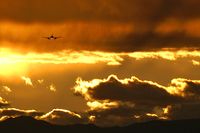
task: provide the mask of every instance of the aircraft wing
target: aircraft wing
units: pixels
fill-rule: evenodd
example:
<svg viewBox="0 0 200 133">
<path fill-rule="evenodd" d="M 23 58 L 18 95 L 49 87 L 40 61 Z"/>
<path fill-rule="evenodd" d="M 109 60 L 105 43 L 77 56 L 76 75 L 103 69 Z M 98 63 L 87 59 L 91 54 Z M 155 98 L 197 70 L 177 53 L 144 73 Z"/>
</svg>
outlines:
<svg viewBox="0 0 200 133">
<path fill-rule="evenodd" d="M 49 39 L 49 37 L 43 37 L 41 38 Z"/>
<path fill-rule="evenodd" d="M 55 39 L 64 38 L 62 37 L 55 37 Z"/>
</svg>

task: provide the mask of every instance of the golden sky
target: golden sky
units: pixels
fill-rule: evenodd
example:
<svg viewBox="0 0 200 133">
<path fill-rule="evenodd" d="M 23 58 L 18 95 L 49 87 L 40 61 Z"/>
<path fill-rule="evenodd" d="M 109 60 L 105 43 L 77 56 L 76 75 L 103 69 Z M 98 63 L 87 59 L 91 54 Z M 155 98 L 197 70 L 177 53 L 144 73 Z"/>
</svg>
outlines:
<svg viewBox="0 0 200 133">
<path fill-rule="evenodd" d="M 101 126 L 124 125 L 136 122 L 140 122 L 157 119 L 182 119 L 199 118 L 200 76 L 200 2 L 196 0 L 142 0 L 127 0 L 123 1 L 119 0 L 80 0 L 20 0 L 16 1 L 10 0 L 0 0 L 0 102 L 0 121 L 12 117 L 23 115 L 27 115 L 53 123 L 60 124 L 93 123 Z M 43 38 L 52 35 L 64 37 L 56 40 L 50 40 Z"/>
</svg>

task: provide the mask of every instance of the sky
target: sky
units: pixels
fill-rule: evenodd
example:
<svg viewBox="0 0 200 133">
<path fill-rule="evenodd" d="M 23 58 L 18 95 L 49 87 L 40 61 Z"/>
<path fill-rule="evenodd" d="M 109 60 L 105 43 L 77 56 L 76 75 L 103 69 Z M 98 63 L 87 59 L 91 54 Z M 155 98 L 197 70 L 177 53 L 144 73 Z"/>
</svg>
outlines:
<svg viewBox="0 0 200 133">
<path fill-rule="evenodd" d="M 60 125 L 90 123 L 102 126 L 122 126 L 138 122 L 142 122 L 161 119 L 168 120 L 200 118 L 200 36 L 200 1 L 196 0 L 125 0 L 43 0 L 20 0 L 16 1 L 10 0 L 0 0 L 0 102 L 0 121 L 13 117 L 24 115 L 33 117 L 40 120 L 44 120 L 54 124 L 62 124 Z M 50 40 L 43 38 L 52 35 L 57 36 L 63 37 L 55 40 Z"/>
</svg>

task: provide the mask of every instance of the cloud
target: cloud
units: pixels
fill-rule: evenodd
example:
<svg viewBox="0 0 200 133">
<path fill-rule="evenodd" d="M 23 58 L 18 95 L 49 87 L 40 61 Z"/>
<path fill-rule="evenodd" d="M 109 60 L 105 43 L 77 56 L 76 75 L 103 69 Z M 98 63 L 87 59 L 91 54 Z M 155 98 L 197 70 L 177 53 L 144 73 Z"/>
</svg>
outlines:
<svg viewBox="0 0 200 133">
<path fill-rule="evenodd" d="M 50 91 L 55 92 L 56 92 L 56 88 L 55 85 L 51 84 L 49 87 Z"/>
<path fill-rule="evenodd" d="M 2 11 L 0 15 L 0 20 L 9 20 L 27 22 L 33 22 L 37 21 L 48 22 L 58 22 L 68 20 L 94 20 L 98 21 L 102 20 L 113 21 L 142 21 L 155 22 L 160 21 L 168 17 L 176 17 L 181 19 L 186 18 L 195 18 L 199 17 L 199 10 L 198 6 L 199 2 L 195 0 L 188 1 L 186 0 L 180 0 L 176 1 L 170 0 L 166 1 L 162 0 L 156 0 L 153 2 L 146 0 L 142 1 L 138 0 L 129 0 L 125 2 L 118 0 L 108 0 L 110 1 L 102 0 L 93 1 L 91 0 L 85 0 L 84 2 L 80 0 L 69 1 L 61 0 L 56 1 L 51 0 L 47 1 L 32 0 L 28 2 L 24 0 L 20 0 L 19 2 L 14 2 L 9 0 L 7 1 L 1 1 L 2 3 L 0 7 Z M 28 8 L 22 8 L 26 6 Z M 140 13 L 140 15 L 137 14 Z"/>
<path fill-rule="evenodd" d="M 3 117 L 9 118 L 13 118 L 21 116 L 29 116 L 34 117 L 43 115 L 43 113 L 41 112 L 39 112 L 35 110 L 22 110 L 14 108 L 3 108 L 1 109 L 0 110 L 0 118 L 5 118 Z"/>
<path fill-rule="evenodd" d="M 52 53 L 48 52 L 44 53 L 30 52 L 25 54 L 20 52 L 12 51 L 12 49 L 1 48 L 0 60 L 1 60 L 0 64 L 3 66 L 3 65 L 24 64 L 88 64 L 105 63 L 108 65 L 120 65 L 125 59 L 127 57 L 138 60 L 149 58 L 156 59 L 163 59 L 173 61 L 183 58 L 200 58 L 200 51 L 196 50 L 164 50 L 160 51 L 142 52 L 126 52 L 122 53 L 114 52 L 89 51 L 80 51 L 66 50 L 54 52 Z M 42 82 L 42 80 L 39 81 Z"/>
<path fill-rule="evenodd" d="M 8 104 L 10 103 L 1 97 L 0 98 L 0 108 L 6 106 L 10 105 Z"/>
<path fill-rule="evenodd" d="M 77 124 L 81 124 L 88 123 L 88 119 L 86 113 L 83 117 L 80 115 L 71 111 L 63 109 L 53 109 L 52 111 L 45 113 L 34 110 L 24 110 L 13 108 L 4 108 L 0 109 L 0 121 L 1 121 L 5 120 L 9 118 L 13 118 L 23 116 L 29 116 L 39 120 L 43 120 L 49 122 L 53 124 L 60 125 L 66 125 Z"/>
<path fill-rule="evenodd" d="M 33 86 L 33 84 L 30 78 L 28 77 L 22 76 L 21 78 L 25 83 L 26 85 Z"/>
<path fill-rule="evenodd" d="M 173 62 L 182 60 L 186 62 L 189 62 L 192 66 L 192 60 L 196 61 L 200 60 L 200 51 L 180 50 L 177 51 L 169 50 L 142 52 L 125 52 L 125 53 L 94 51 L 75 51 L 69 50 L 59 51 L 51 53 L 52 52 L 44 53 L 32 52 L 26 53 L 22 53 L 19 51 L 12 50 L 10 49 L 0 48 L 1 51 L 0 56 L 0 68 L 2 71 L 0 72 L 0 76 L 7 77 L 13 77 L 18 76 L 20 77 L 26 75 L 30 75 L 30 72 L 33 73 L 32 68 L 33 65 L 36 66 L 42 65 L 40 66 L 50 65 L 54 66 L 75 65 L 79 64 L 82 65 L 103 65 L 114 66 L 113 68 L 120 65 L 124 66 L 128 60 L 131 63 L 136 63 L 145 62 L 145 60 L 154 61 L 171 61 L 173 65 Z M 39 84 L 38 81 L 31 81 L 33 85 L 35 84 Z M 63 71 L 66 67 L 62 67 Z M 43 79 L 37 78 L 41 80 Z M 40 72 L 40 69 L 36 69 L 39 70 Z M 34 73 L 36 72 L 35 70 Z M 31 85 L 30 83 L 29 86 Z"/>
<path fill-rule="evenodd" d="M 196 33 L 190 25 L 191 29 L 186 27 L 187 31 L 177 32 L 171 32 L 167 34 L 163 34 L 164 31 L 157 30 L 157 27 L 152 29 L 144 28 L 148 31 L 141 31 L 142 27 L 132 23 L 128 22 L 127 23 L 113 22 L 69 22 L 58 24 L 29 24 L 3 23 L 2 21 L 0 28 L 3 32 L 0 38 L 1 46 L 3 47 L 12 48 L 27 52 L 33 51 L 40 52 L 53 52 L 63 50 L 78 50 L 93 51 L 116 52 L 123 52 L 146 51 L 151 51 L 155 50 L 158 51 L 165 48 L 180 49 L 186 48 L 193 49 L 199 49 L 199 35 L 190 33 Z M 50 41 L 40 37 L 47 36 L 53 33 L 57 36 L 63 36 L 64 38 L 54 41 Z M 199 25 L 200 21 L 196 21 L 197 25 Z M 141 27 L 140 29 L 135 29 L 137 27 Z M 190 21 L 195 21 L 194 19 Z M 159 29 L 164 29 L 163 27 Z M 199 29 L 198 27 L 194 29 Z M 182 21 L 179 22 L 182 23 Z"/>
<path fill-rule="evenodd" d="M 84 81 L 78 77 L 76 84 L 77 84 L 73 89 L 76 95 L 80 95 L 84 97 L 90 110 L 86 111 L 92 116 L 96 124 L 105 126 L 122 125 L 126 125 L 131 123 L 151 120 L 156 119 L 169 119 L 192 118 L 200 118 L 197 112 L 193 114 L 191 110 L 199 107 L 197 106 L 200 102 L 200 93 L 199 89 L 200 85 L 200 81 L 198 80 L 180 79 L 182 78 L 173 79 L 169 85 L 170 86 L 162 86 L 157 83 L 150 81 L 141 80 L 135 77 L 128 78 L 124 79 L 118 79 L 118 77 L 114 75 L 110 75 L 107 79 L 94 79 L 90 81 Z M 182 108 L 186 111 L 181 112 Z"/>
<path fill-rule="evenodd" d="M 68 110 L 60 109 L 53 109 L 53 110 L 39 117 L 37 117 L 37 119 L 44 120 L 51 123 L 55 124 L 64 125 L 78 124 L 82 124 L 87 122 L 87 119 L 86 118 L 82 118 L 82 116 L 76 113 L 72 112 Z"/>
<path fill-rule="evenodd" d="M 199 88 L 200 84 L 200 80 L 192 80 L 180 78 L 176 78 L 178 79 L 173 79 L 171 82 L 171 86 L 167 87 L 168 92 L 172 94 L 181 96 L 189 100 L 196 100 L 198 101 L 200 97 L 199 96 L 200 92 Z"/>
<path fill-rule="evenodd" d="M 170 117 L 168 118 L 175 119 L 199 119 L 200 117 L 199 113 L 200 111 L 200 107 L 199 109 L 200 102 L 198 101 L 199 102 L 187 103 L 179 104 L 172 106 L 171 106 L 168 108 L 169 112 L 168 116 Z"/>
<path fill-rule="evenodd" d="M 86 64 L 90 64 L 101 63 L 105 63 L 109 65 L 118 65 L 120 61 L 123 61 L 122 57 L 120 57 L 120 54 L 111 53 L 107 52 L 107 53 L 95 51 L 74 51 L 68 50 L 60 51 L 53 53 L 41 53 L 31 52 L 27 54 L 23 54 L 19 52 L 13 52 L 8 50 L 10 49 L 2 49 L 1 57 L 0 58 L 0 59 L 5 62 L 0 62 L 3 64 L 1 65 L 10 64 L 15 64 L 26 63 L 26 64 L 30 63 L 53 64 L 80 64 L 78 63 Z"/>
<path fill-rule="evenodd" d="M 195 60 L 192 60 L 192 64 L 196 66 L 199 66 L 200 64 L 200 62 Z"/>
<path fill-rule="evenodd" d="M 103 79 L 94 79 L 90 81 L 84 81 L 80 78 L 76 80 L 76 85 L 73 89 L 76 95 L 83 96 L 87 103 L 88 109 L 82 112 L 73 112 L 68 110 L 62 109 L 54 109 L 51 111 L 46 113 L 33 110 L 22 110 L 14 108 L 2 108 L 0 111 L 0 120 L 4 120 L 7 118 L 13 117 L 22 116 L 22 115 L 35 117 L 35 118 L 47 121 L 54 124 L 59 124 L 63 125 L 70 124 L 81 124 L 90 123 L 95 124 L 101 126 L 115 126 L 117 125 L 122 126 L 137 122 L 142 122 L 151 120 L 164 119 L 183 119 L 200 118 L 199 111 L 200 97 L 200 93 L 199 89 L 200 85 L 200 80 L 195 80 L 180 78 L 172 79 L 171 82 L 167 86 L 161 85 L 155 82 L 144 80 L 139 79 L 135 77 L 120 79 L 115 75 L 111 75 L 107 78 Z"/>
<path fill-rule="evenodd" d="M 36 81 L 40 84 L 44 83 L 44 81 L 45 80 L 41 79 Z"/>
<path fill-rule="evenodd" d="M 159 111 L 154 111 L 160 114 L 157 115 L 157 114 L 153 112 L 151 113 L 146 113 L 147 110 L 145 109 L 145 111 L 142 111 L 142 108 L 138 109 L 137 108 L 133 108 L 121 105 L 115 108 L 111 108 L 98 110 L 89 110 L 88 113 L 93 118 L 91 122 L 99 126 L 123 126 L 135 123 L 149 121 L 153 120 L 166 119 L 168 118 L 164 113 L 162 109 L 163 108 L 158 108 Z M 142 107 L 144 108 L 146 107 Z M 138 113 L 139 112 L 141 113 Z"/>
<path fill-rule="evenodd" d="M 7 86 L 2 86 L 1 92 L 2 90 L 2 92 L 7 94 L 12 92 L 11 88 L 10 88 Z"/>
<path fill-rule="evenodd" d="M 155 83 L 146 81 L 142 81 L 135 77 L 133 77 L 130 79 L 119 80 L 116 75 L 112 75 L 108 77 L 109 78 L 101 81 L 96 80 L 97 85 L 95 86 L 87 86 L 87 82 L 88 84 L 89 85 L 94 85 L 92 81 L 91 82 L 83 81 L 80 79 L 75 82 L 79 85 L 75 88 L 75 92 L 83 94 L 83 96 L 86 96 L 86 99 L 109 100 L 120 101 L 128 102 L 126 101 L 132 101 L 136 104 L 149 104 L 162 105 L 169 104 L 172 100 L 173 102 L 177 102 L 181 99 L 179 99 L 171 95 L 166 91 L 164 87 Z M 149 100 L 144 100 L 144 97 Z M 95 82 L 93 79 L 94 83 L 96 83 Z"/>
<path fill-rule="evenodd" d="M 31 0 L 28 2 L 24 0 L 19 0 L 17 3 L 10 0 L 5 1 L 1 1 L 0 10 L 1 8 L 0 18 L 2 34 L 0 39 L 3 46 L 16 47 L 31 50 L 50 51 L 68 49 L 109 51 L 126 52 L 153 50 L 159 50 L 162 48 L 177 48 L 181 49 L 186 47 L 199 49 L 199 38 L 200 34 L 199 27 L 200 10 L 198 6 L 200 2 L 195 0 L 176 0 L 178 1 L 170 0 L 156 0 L 153 2 L 149 0 L 127 0 L 126 2 L 118 0 L 95 0 L 97 1 L 87 0 L 83 1 L 79 0 L 69 1 L 61 0 L 55 1 L 51 0 L 47 1 Z M 38 36 L 53 32 L 59 34 L 61 34 L 66 37 L 63 40 L 52 43 L 57 45 L 48 45 L 50 41 L 41 41 Z M 9 45 L 4 43 L 10 43 Z"/>
<path fill-rule="evenodd" d="M 9 77 L 28 75 L 31 73 L 29 72 L 33 73 L 32 69 L 31 69 L 34 64 L 34 66 L 43 65 L 61 66 L 68 65 L 78 65 L 76 64 L 85 65 L 104 65 L 113 66 L 115 67 L 121 65 L 125 65 L 127 61 L 135 63 L 145 62 L 145 60 L 154 61 L 171 61 L 173 65 L 173 62 L 182 60 L 186 62 L 190 62 L 191 65 L 194 64 L 192 61 L 193 60 L 197 61 L 200 60 L 200 51 L 198 50 L 191 50 L 187 49 L 183 50 L 170 50 L 170 49 L 158 51 L 134 52 L 113 52 L 91 51 L 80 51 L 66 50 L 54 52 L 41 53 L 39 52 L 32 52 L 24 53 L 16 50 L 3 48 L 0 48 L 1 51 L 0 56 L 0 68 L 2 71 L 0 72 L 0 76 Z M 37 84 L 40 82 L 36 81 L 30 81 Z M 62 67 L 63 70 L 66 67 Z M 42 79 L 38 78 L 39 79 L 40 79 L 42 83 Z M 31 85 L 30 83 L 29 86 Z"/>
</svg>

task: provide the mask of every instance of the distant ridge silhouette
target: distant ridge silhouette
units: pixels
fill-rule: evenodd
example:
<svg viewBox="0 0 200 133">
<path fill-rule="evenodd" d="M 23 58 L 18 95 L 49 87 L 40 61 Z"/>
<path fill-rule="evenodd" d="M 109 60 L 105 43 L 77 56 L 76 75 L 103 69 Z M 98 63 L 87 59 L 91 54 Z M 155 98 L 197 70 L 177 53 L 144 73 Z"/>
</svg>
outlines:
<svg viewBox="0 0 200 133">
<path fill-rule="evenodd" d="M 183 120 L 167 121 L 152 121 L 144 123 L 138 123 L 123 127 L 108 127 L 104 128 L 98 127 L 94 125 L 88 124 L 90 125 L 80 125 L 82 124 L 75 125 L 61 126 L 57 125 L 53 125 L 47 122 L 41 120 L 37 120 L 31 117 L 25 116 L 20 116 L 22 117 L 12 118 L 8 119 L 0 123 L 0 131 L 3 133 L 13 133 L 17 132 L 22 133 L 41 133 L 39 132 L 48 133 L 113 133 L 164 133 L 199 133 L 200 131 L 200 119 Z"/>
</svg>

